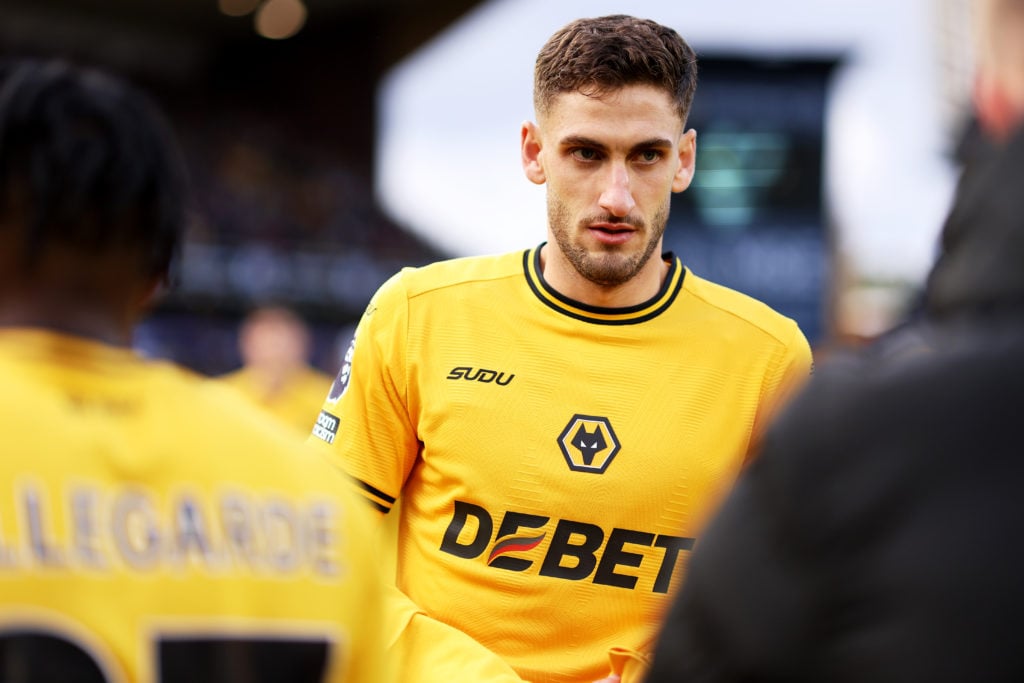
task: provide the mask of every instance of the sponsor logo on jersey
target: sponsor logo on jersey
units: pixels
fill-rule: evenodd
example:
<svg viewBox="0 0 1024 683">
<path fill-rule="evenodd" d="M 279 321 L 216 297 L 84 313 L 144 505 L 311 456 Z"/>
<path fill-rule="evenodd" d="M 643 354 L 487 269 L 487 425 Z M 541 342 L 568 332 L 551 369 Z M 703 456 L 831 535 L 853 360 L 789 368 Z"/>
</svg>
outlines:
<svg viewBox="0 0 1024 683">
<path fill-rule="evenodd" d="M 571 419 L 558 437 L 558 445 L 570 469 L 574 471 L 588 472 L 600 474 L 604 473 L 620 449 L 620 444 L 608 418 L 576 414 Z"/>
<path fill-rule="evenodd" d="M 355 349 L 356 338 L 353 335 L 346 352 L 341 367 L 330 389 L 327 399 L 327 403 L 334 404 L 339 400 L 348 388 L 351 371 L 351 366 Z"/>
<path fill-rule="evenodd" d="M 507 386 L 515 376 L 514 374 L 502 372 L 494 370 L 481 368 L 476 368 L 469 366 L 457 366 L 452 369 L 445 378 L 449 380 L 460 380 L 473 381 L 483 383 L 493 383 L 502 386 Z"/>
<path fill-rule="evenodd" d="M 338 417 L 324 410 L 319 413 L 315 426 L 314 425 L 312 434 L 329 444 L 333 444 L 335 439 L 340 421 Z"/>
<path fill-rule="evenodd" d="M 487 566 L 499 570 L 524 572 L 536 566 L 540 576 L 605 585 L 635 590 L 640 577 L 629 571 L 656 564 L 658 570 L 653 582 L 638 589 L 667 594 L 678 568 L 679 553 L 692 549 L 695 539 L 621 528 L 606 529 L 594 524 L 508 510 L 503 512 L 495 535 L 495 517 L 481 506 L 456 499 L 452 516 L 439 549 L 443 552 L 467 560 L 485 557 Z M 547 548 L 541 547 L 548 538 Z"/>
</svg>

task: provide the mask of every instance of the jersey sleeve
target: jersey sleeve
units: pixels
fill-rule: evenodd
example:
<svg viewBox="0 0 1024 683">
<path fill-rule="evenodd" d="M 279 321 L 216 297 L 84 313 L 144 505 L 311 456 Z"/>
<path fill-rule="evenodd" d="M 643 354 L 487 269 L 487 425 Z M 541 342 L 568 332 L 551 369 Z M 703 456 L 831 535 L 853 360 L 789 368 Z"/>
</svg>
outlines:
<svg viewBox="0 0 1024 683">
<path fill-rule="evenodd" d="M 759 451 L 765 431 L 773 420 L 795 394 L 804 386 L 813 371 L 813 358 L 811 349 L 808 341 L 795 322 L 791 322 L 791 338 L 780 347 L 776 361 L 765 377 L 758 407 L 747 457 L 748 462 Z"/>
<path fill-rule="evenodd" d="M 473 681 L 477 683 L 523 683 L 524 679 L 520 678 L 511 667 L 498 656 L 461 631 L 428 616 L 397 588 L 392 588 L 385 594 L 386 606 L 386 633 L 390 633 L 389 658 L 398 671 L 398 680 L 414 680 L 420 683 L 447 683 L 458 680 Z"/>
<path fill-rule="evenodd" d="M 328 456 L 328 460 L 348 475 L 362 497 L 381 513 L 390 511 L 419 452 L 419 441 L 407 407 L 408 388 L 405 351 L 408 314 L 408 298 L 402 282 L 402 273 L 398 273 L 383 285 L 375 294 L 359 322 L 343 363 L 318 416 L 308 443 Z"/>
<path fill-rule="evenodd" d="M 608 651 L 612 673 L 619 676 L 620 683 L 644 683 L 649 668 L 651 659 L 651 653 L 621 648 L 613 648 Z"/>
<path fill-rule="evenodd" d="M 347 570 L 352 579 L 362 584 L 362 614 L 352 618 L 359 626 L 359 632 L 351 636 L 351 669 L 343 679 L 347 683 L 399 683 L 398 668 L 388 652 L 389 633 L 387 592 L 392 587 L 381 574 L 373 555 L 369 550 L 374 547 L 375 539 L 370 528 L 372 524 L 367 518 L 372 513 L 354 496 L 341 496 L 345 503 L 345 541 L 348 549 L 346 557 Z"/>
</svg>

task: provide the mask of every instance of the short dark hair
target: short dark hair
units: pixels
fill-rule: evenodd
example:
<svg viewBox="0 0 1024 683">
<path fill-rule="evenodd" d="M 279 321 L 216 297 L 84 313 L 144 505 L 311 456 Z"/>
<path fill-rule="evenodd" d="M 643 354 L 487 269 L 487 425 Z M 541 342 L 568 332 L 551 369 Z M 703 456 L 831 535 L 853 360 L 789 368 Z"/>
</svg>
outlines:
<svg viewBox="0 0 1024 683">
<path fill-rule="evenodd" d="M 180 151 L 162 114 L 148 97 L 114 75 L 56 60 L 18 59 L 0 63 L 0 225 L 9 230 L 14 222 L 24 229 L 22 263 L 30 271 L 49 244 L 61 244 L 92 253 L 113 247 L 139 248 L 142 276 L 166 276 L 181 242 L 185 223 L 185 171 Z"/>
<path fill-rule="evenodd" d="M 534 103 L 539 115 L 546 112 L 557 95 L 568 92 L 577 92 L 590 96 L 599 96 L 628 85 L 647 84 L 660 88 L 670 95 L 683 122 L 687 119 L 697 81 L 697 55 L 675 30 L 650 20 L 624 15 L 612 15 L 596 18 L 586 18 L 573 21 L 555 33 L 540 50 L 535 64 Z"/>
</svg>

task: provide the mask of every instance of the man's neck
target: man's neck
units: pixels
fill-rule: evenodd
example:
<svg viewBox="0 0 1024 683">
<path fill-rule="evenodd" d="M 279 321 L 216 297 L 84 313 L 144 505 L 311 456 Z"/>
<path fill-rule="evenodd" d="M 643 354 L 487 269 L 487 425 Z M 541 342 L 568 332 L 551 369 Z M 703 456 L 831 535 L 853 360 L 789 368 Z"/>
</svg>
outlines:
<svg viewBox="0 0 1024 683">
<path fill-rule="evenodd" d="M 131 346 L 135 321 L 133 316 L 104 305 L 95 305 L 67 294 L 33 292 L 10 296 L 0 296 L 0 327 L 29 327 L 46 329 L 94 340 L 113 345 L 127 347 Z"/>
</svg>

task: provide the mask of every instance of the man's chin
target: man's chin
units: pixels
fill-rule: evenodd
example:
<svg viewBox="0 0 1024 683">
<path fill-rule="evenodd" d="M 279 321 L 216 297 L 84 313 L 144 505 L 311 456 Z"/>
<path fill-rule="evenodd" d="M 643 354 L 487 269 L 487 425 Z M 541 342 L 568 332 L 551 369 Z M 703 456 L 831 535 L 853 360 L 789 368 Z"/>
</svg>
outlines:
<svg viewBox="0 0 1024 683">
<path fill-rule="evenodd" d="M 592 283 L 607 288 L 614 288 L 627 282 L 637 275 L 639 267 L 629 259 L 619 255 L 611 256 L 606 252 L 588 257 L 584 263 L 575 264 L 579 274 Z"/>
</svg>

